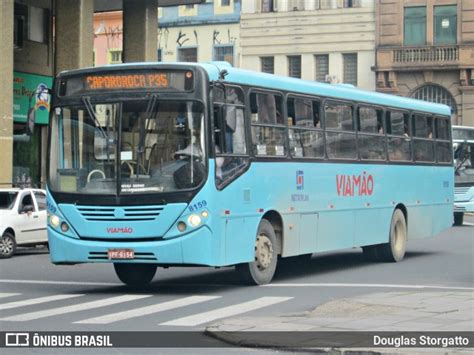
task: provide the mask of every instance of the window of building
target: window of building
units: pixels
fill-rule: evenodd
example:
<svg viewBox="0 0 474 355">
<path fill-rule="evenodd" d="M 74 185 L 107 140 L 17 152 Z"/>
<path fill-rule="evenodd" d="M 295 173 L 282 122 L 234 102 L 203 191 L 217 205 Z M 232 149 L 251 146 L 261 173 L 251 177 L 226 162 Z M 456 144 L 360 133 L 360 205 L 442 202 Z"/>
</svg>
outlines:
<svg viewBox="0 0 474 355">
<path fill-rule="evenodd" d="M 299 78 L 301 78 L 301 56 L 288 56 L 288 72 L 290 77 Z"/>
<path fill-rule="evenodd" d="M 197 48 L 195 47 L 191 47 L 185 48 L 182 47 L 178 48 L 178 53 L 177 60 L 180 62 L 197 62 Z"/>
<path fill-rule="evenodd" d="M 316 75 L 316 81 L 326 82 L 326 78 L 329 73 L 329 55 L 325 54 L 323 55 L 315 55 Z"/>
<path fill-rule="evenodd" d="M 234 63 L 234 49 L 233 45 L 218 45 L 214 46 L 214 60 L 217 61 L 225 61 L 231 64 L 232 66 Z"/>
<path fill-rule="evenodd" d="M 343 82 L 349 84 L 353 84 L 351 85 L 357 86 L 357 82 L 358 78 L 357 73 L 358 68 L 357 61 L 358 58 L 357 53 L 346 53 L 348 54 L 343 54 Z"/>
<path fill-rule="evenodd" d="M 446 6 L 434 6 L 434 45 L 451 44 L 457 44 L 457 5 L 448 5 Z"/>
<path fill-rule="evenodd" d="M 453 113 L 457 113 L 457 106 L 455 100 L 449 91 L 444 88 L 444 87 L 436 85 L 424 85 L 416 90 L 416 91 L 412 93 L 411 97 L 416 99 L 430 102 L 439 103 L 447 105 L 451 107 Z"/>
<path fill-rule="evenodd" d="M 253 92 L 250 96 L 251 120 L 252 143 L 254 154 L 258 156 L 286 156 L 286 127 L 284 121 L 282 107 L 282 96 L 274 94 L 258 92 L 258 93 Z"/>
<path fill-rule="evenodd" d="M 344 8 L 351 8 L 360 7 L 360 0 L 344 0 L 343 5 Z"/>
<path fill-rule="evenodd" d="M 273 12 L 274 10 L 274 0 L 262 0 L 262 12 Z"/>
<path fill-rule="evenodd" d="M 404 7 L 404 45 L 408 46 L 415 45 L 422 45 L 426 44 L 426 7 L 422 6 L 415 7 Z"/>
<path fill-rule="evenodd" d="M 288 11 L 303 11 L 305 7 L 305 1 L 303 0 L 289 0 L 288 7 Z"/>
<path fill-rule="evenodd" d="M 261 71 L 265 73 L 266 73 L 274 74 L 274 57 L 260 57 L 261 65 Z"/>
<path fill-rule="evenodd" d="M 162 62 L 163 61 L 162 52 L 162 48 L 158 48 L 157 54 L 157 58 L 158 62 Z"/>
<path fill-rule="evenodd" d="M 221 6 L 230 6 L 230 0 L 221 0 Z"/>
<path fill-rule="evenodd" d="M 122 63 L 122 50 L 110 50 L 109 53 L 109 64 L 117 64 Z"/>
<path fill-rule="evenodd" d="M 17 48 L 22 48 L 24 40 L 42 43 L 47 43 L 49 40 L 49 10 L 47 9 L 15 3 L 14 8 L 14 46 Z"/>
</svg>

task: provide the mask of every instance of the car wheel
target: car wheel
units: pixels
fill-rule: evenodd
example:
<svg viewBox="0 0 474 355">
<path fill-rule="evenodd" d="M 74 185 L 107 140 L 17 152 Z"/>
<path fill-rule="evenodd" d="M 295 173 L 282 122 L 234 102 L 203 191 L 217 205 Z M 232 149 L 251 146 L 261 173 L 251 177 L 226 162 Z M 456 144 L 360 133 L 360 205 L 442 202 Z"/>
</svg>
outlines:
<svg viewBox="0 0 474 355">
<path fill-rule="evenodd" d="M 118 263 L 114 263 L 115 272 L 120 280 L 127 285 L 132 286 L 145 286 L 151 282 L 157 270 L 157 266 L 154 264 L 146 264 Z"/>
<path fill-rule="evenodd" d="M 1 238 L 0 241 L 0 258 L 8 258 L 12 256 L 15 253 L 16 249 L 16 242 L 14 237 L 11 233 L 7 232 L 5 232 Z"/>
<path fill-rule="evenodd" d="M 278 258 L 277 251 L 277 239 L 272 225 L 267 219 L 262 219 L 259 225 L 255 245 L 255 259 L 253 262 L 236 265 L 236 270 L 244 283 L 252 285 L 260 285 L 270 283 L 275 273 Z"/>
<path fill-rule="evenodd" d="M 454 215 L 454 224 L 455 226 L 459 226 L 463 225 L 463 221 L 464 213 L 460 212 L 455 212 Z"/>
</svg>

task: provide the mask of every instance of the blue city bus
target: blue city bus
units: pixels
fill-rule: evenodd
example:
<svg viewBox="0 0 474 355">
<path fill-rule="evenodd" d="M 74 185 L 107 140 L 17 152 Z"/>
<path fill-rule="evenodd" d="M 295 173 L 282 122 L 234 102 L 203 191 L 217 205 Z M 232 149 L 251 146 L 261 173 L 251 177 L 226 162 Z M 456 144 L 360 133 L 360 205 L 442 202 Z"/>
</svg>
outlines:
<svg viewBox="0 0 474 355">
<path fill-rule="evenodd" d="M 359 90 L 350 85 L 332 85 L 237 69 L 223 62 L 205 63 L 137 63 L 69 71 L 59 74 L 54 82 L 48 149 L 48 230 L 51 259 L 54 264 L 112 263 L 120 280 L 128 285 L 144 285 L 152 280 L 158 267 L 183 266 L 234 267 L 246 284 L 267 284 L 273 279 L 278 259 L 361 246 L 364 254 L 370 260 L 398 262 L 404 258 L 407 240 L 431 237 L 452 225 L 453 207 L 453 157 L 449 107 L 400 97 Z"/>
<path fill-rule="evenodd" d="M 454 224 L 459 226 L 463 224 L 464 213 L 474 213 L 474 127 L 458 126 L 452 126 L 452 137 L 454 149 L 455 173 L 454 204 Z"/>
</svg>

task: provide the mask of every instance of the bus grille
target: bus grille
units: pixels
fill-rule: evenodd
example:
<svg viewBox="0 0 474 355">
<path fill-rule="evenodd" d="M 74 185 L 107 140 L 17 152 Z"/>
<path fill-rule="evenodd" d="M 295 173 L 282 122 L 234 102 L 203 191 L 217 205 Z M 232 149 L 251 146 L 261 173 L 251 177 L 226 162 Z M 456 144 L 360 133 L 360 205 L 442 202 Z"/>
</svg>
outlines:
<svg viewBox="0 0 474 355">
<path fill-rule="evenodd" d="M 77 209 L 83 218 L 88 221 L 151 221 L 156 219 L 164 209 L 164 206 L 154 206 L 126 207 L 114 207 L 78 206 Z"/>
<path fill-rule="evenodd" d="M 458 194 L 460 195 L 468 193 L 468 192 L 470 188 L 470 186 L 463 186 L 461 187 L 456 187 L 454 188 L 454 192 L 457 196 Z"/>
</svg>

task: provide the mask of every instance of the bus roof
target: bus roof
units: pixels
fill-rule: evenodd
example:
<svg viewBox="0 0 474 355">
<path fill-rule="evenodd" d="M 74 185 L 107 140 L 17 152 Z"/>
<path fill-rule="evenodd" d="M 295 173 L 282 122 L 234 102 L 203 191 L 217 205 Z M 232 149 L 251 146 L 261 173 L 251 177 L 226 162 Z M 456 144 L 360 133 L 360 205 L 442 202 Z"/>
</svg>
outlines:
<svg viewBox="0 0 474 355">
<path fill-rule="evenodd" d="M 364 102 L 369 104 L 385 106 L 402 109 L 425 112 L 446 116 L 451 116 L 451 109 L 448 105 L 439 104 L 392 95 L 363 90 L 346 84 L 330 84 L 287 77 L 253 71 L 235 68 L 226 62 L 187 63 L 159 62 L 145 62 L 141 63 L 132 63 L 118 64 L 102 67 L 105 69 L 116 69 L 134 67 L 148 67 L 152 68 L 156 67 L 177 66 L 197 66 L 203 68 L 207 73 L 210 80 L 218 80 L 221 70 L 227 70 L 225 81 L 243 85 L 247 85 L 264 88 L 282 90 L 337 99 Z M 100 69 L 100 67 L 90 68 L 79 69 L 78 72 L 89 72 Z M 64 72 L 59 75 L 68 74 L 72 72 Z"/>
<path fill-rule="evenodd" d="M 210 62 L 200 64 L 207 72 L 211 80 L 218 80 L 219 76 L 219 70 L 225 69 L 228 73 L 224 80 L 226 81 L 254 86 L 297 92 L 325 97 L 362 102 L 372 104 L 432 113 L 447 116 L 451 116 L 451 110 L 449 106 L 392 95 L 363 90 L 347 84 L 330 84 L 314 81 L 310 81 L 247 70 L 234 68 L 229 65 L 222 65 L 221 62 L 217 63 Z"/>
</svg>

